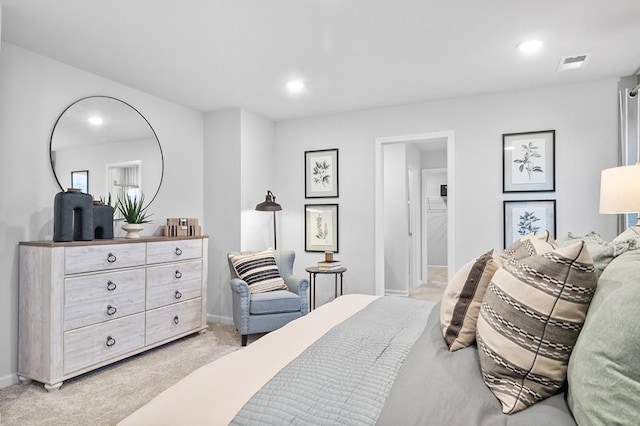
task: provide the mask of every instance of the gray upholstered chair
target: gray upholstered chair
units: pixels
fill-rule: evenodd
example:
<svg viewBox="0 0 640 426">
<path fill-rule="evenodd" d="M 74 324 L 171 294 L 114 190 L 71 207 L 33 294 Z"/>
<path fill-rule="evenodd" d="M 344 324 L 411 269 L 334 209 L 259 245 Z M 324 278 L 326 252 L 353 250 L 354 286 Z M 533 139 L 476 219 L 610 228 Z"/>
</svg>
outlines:
<svg viewBox="0 0 640 426">
<path fill-rule="evenodd" d="M 308 310 L 308 300 L 307 291 L 309 283 L 307 278 L 293 276 L 293 266 L 296 254 L 290 250 L 274 250 L 276 264 L 288 290 L 276 290 L 263 293 L 251 294 L 247 283 L 239 278 L 229 256 L 234 255 L 249 254 L 254 252 L 234 252 L 228 254 L 230 273 L 231 278 L 230 283 L 233 301 L 233 323 L 241 335 L 242 346 L 246 346 L 248 334 L 269 332 L 278 329 L 291 321 L 307 314 Z"/>
</svg>

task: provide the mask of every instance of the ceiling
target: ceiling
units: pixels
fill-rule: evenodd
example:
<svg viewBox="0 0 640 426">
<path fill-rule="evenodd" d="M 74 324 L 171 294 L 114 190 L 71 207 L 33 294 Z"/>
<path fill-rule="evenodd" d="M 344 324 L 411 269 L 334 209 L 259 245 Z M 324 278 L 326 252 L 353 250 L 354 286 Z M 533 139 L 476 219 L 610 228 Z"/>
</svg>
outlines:
<svg viewBox="0 0 640 426">
<path fill-rule="evenodd" d="M 2 0 L 2 40 L 73 66 L 202 112 L 231 108 L 244 108 L 274 121 L 348 111 L 536 87 L 570 84 L 636 74 L 640 67 L 640 0 L 539 0 L 535 1 L 489 0 L 478 1 L 388 0 Z M 589 59 L 582 69 L 557 72 L 561 57 L 590 53 Z M 545 43 L 541 51 L 527 56 L 515 48 L 519 42 L 536 37 Z M 290 78 L 301 78 L 308 86 L 303 93 L 293 96 L 283 88 Z"/>
</svg>

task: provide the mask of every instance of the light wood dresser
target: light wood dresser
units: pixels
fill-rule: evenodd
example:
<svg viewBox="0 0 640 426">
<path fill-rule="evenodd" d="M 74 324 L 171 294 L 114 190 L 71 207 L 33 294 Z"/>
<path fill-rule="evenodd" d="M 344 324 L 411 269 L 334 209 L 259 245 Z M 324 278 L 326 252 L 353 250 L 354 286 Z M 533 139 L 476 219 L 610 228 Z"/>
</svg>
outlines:
<svg viewBox="0 0 640 426">
<path fill-rule="evenodd" d="M 19 344 L 18 377 L 23 384 L 35 380 L 43 383 L 48 391 L 58 390 L 65 380 L 193 333 L 206 330 L 207 262 L 208 237 L 194 237 L 123 239 L 64 242 L 20 242 Z"/>
</svg>

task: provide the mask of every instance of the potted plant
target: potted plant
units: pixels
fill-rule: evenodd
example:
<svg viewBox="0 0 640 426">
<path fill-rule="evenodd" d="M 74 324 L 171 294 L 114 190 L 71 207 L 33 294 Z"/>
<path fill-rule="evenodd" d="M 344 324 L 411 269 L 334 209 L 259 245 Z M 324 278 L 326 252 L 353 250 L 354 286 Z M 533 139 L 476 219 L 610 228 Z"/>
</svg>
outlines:
<svg viewBox="0 0 640 426">
<path fill-rule="evenodd" d="M 139 232 L 144 228 L 144 223 L 149 223 L 148 217 L 152 216 L 147 211 L 148 206 L 144 207 L 144 195 L 142 192 L 139 197 L 133 196 L 133 197 L 128 194 L 122 200 L 119 196 L 116 203 L 116 207 L 126 223 L 121 228 L 127 232 L 126 238 L 140 238 Z"/>
</svg>

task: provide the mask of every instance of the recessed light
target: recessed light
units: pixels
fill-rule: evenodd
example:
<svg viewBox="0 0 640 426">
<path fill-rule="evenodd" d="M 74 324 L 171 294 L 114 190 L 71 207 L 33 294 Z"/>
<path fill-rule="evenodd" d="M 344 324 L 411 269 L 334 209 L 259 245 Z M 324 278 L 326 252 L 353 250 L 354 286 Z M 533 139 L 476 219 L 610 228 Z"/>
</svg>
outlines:
<svg viewBox="0 0 640 426">
<path fill-rule="evenodd" d="M 104 120 L 102 118 L 95 116 L 93 116 L 88 119 L 89 123 L 90 123 L 97 126 L 103 124 Z"/>
<path fill-rule="evenodd" d="M 543 43 L 539 40 L 530 40 L 519 43 L 517 46 L 519 50 L 526 53 L 530 53 L 534 52 L 538 50 L 542 47 Z"/>
<path fill-rule="evenodd" d="M 293 80 L 288 82 L 286 86 L 289 93 L 294 94 L 300 93 L 305 89 L 305 85 L 303 81 L 299 80 Z"/>
</svg>

